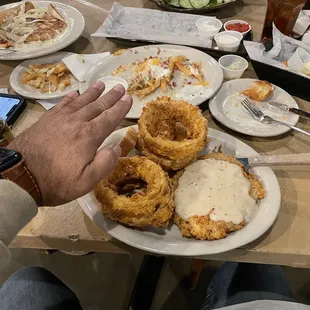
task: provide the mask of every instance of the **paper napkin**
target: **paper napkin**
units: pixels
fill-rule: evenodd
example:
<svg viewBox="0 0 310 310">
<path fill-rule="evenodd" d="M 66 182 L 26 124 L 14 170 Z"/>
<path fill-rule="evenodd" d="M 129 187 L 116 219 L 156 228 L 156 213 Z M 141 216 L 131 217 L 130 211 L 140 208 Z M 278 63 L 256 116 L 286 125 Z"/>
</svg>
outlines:
<svg viewBox="0 0 310 310">
<path fill-rule="evenodd" d="M 38 100 L 38 99 L 36 100 L 44 109 L 49 110 L 52 108 L 64 98 L 62 97 L 60 98 L 53 99 L 47 100 Z"/>
<path fill-rule="evenodd" d="M 8 89 L 6 88 L 0 88 L 0 93 L 7 94 L 8 94 Z"/>
<path fill-rule="evenodd" d="M 62 60 L 72 73 L 78 81 L 83 82 L 83 78 L 86 72 L 92 67 L 111 54 L 109 53 L 111 52 L 103 52 L 105 53 L 93 54 L 74 54 L 64 58 Z"/>
</svg>

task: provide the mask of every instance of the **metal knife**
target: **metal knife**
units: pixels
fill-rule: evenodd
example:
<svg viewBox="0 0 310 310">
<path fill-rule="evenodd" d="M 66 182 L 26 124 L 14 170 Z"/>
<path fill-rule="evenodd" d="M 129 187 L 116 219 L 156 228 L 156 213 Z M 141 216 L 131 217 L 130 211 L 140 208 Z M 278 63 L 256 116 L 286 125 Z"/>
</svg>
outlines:
<svg viewBox="0 0 310 310">
<path fill-rule="evenodd" d="M 238 161 L 244 165 L 246 170 L 253 167 L 274 166 L 297 165 L 310 165 L 310 153 L 305 153 L 301 154 L 289 154 L 281 155 L 261 156 L 245 158 L 237 158 Z"/>
<path fill-rule="evenodd" d="M 310 119 L 310 113 L 305 111 L 300 110 L 295 108 L 292 108 L 284 104 L 276 102 L 268 102 L 269 105 L 273 106 L 285 111 L 289 111 L 290 112 L 298 115 L 304 118 Z"/>
</svg>

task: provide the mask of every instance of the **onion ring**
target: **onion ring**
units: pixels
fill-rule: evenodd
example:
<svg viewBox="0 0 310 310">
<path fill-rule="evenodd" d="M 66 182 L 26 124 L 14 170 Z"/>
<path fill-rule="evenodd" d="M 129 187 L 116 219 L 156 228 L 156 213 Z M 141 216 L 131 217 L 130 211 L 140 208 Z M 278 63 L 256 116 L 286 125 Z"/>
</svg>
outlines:
<svg viewBox="0 0 310 310">
<path fill-rule="evenodd" d="M 139 151 L 155 162 L 159 164 L 166 170 L 179 170 L 183 168 L 192 161 L 197 158 L 199 152 L 205 147 L 207 139 L 207 121 L 200 112 L 199 108 L 184 101 L 180 101 L 174 100 L 169 97 L 161 97 L 148 103 L 144 108 L 141 116 L 138 122 L 139 131 L 138 136 L 138 143 L 137 147 Z M 177 134 L 177 123 L 184 127 L 182 134 L 186 136 L 179 140 Z"/>
<path fill-rule="evenodd" d="M 195 153 L 187 157 L 181 157 L 183 158 L 173 160 L 167 157 L 161 156 L 153 153 L 146 147 L 145 147 L 143 139 L 139 139 L 137 144 L 136 146 L 139 151 L 151 160 L 156 163 L 160 165 L 164 170 L 169 171 L 173 170 L 176 171 L 180 170 L 186 167 L 189 163 L 193 161 L 197 158 L 197 154 Z"/>
<path fill-rule="evenodd" d="M 174 188 L 166 172 L 158 165 L 145 157 L 137 156 L 131 157 L 121 157 L 114 171 L 107 177 L 99 183 L 95 189 L 95 195 L 102 207 L 102 212 L 111 219 L 130 226 L 141 227 L 149 226 L 162 227 L 167 225 L 174 212 Z M 128 190 L 131 192 L 131 196 L 128 195 Z M 141 190 L 141 184 L 145 186 Z"/>
</svg>

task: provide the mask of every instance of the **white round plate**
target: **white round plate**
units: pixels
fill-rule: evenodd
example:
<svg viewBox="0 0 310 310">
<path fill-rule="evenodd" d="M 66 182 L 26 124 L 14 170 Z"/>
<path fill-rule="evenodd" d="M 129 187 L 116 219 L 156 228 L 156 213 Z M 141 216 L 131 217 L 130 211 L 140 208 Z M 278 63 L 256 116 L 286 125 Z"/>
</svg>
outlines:
<svg viewBox="0 0 310 310">
<path fill-rule="evenodd" d="M 69 86 L 63 91 L 58 90 L 52 93 L 41 93 L 40 90 L 30 86 L 22 83 L 21 78 L 22 80 L 22 73 L 28 69 L 30 64 L 36 64 L 57 63 L 61 62 L 63 58 L 71 55 L 72 53 L 63 52 L 60 52 L 47 56 L 35 59 L 27 60 L 23 62 L 15 68 L 12 72 L 10 76 L 10 84 L 14 91 L 19 94 L 27 98 L 38 99 L 53 99 L 62 97 L 74 90 L 78 90 L 78 81 L 71 74 L 71 85 Z"/>
<path fill-rule="evenodd" d="M 183 55 L 194 62 L 202 61 L 202 67 L 204 79 L 210 83 L 200 92 L 194 92 L 194 94 L 187 95 L 185 98 L 180 98 L 180 90 L 184 89 L 183 85 L 186 81 L 193 84 L 199 83 L 196 79 L 189 77 L 179 71 L 175 71 L 173 81 L 175 86 L 173 90 L 170 86 L 168 92 L 164 94 L 160 88 L 156 91 L 143 99 L 133 95 L 133 105 L 126 118 L 139 118 L 143 107 L 148 102 L 154 100 L 159 96 L 170 96 L 177 99 L 183 99 L 194 105 L 198 105 L 202 103 L 213 96 L 221 86 L 223 79 L 223 75 L 222 70 L 218 63 L 210 56 L 196 49 L 181 46 L 167 45 L 150 45 L 128 49 L 118 56 L 112 55 L 106 58 L 99 64 L 88 71 L 84 77 L 84 83 L 80 83 L 79 91 L 82 93 L 97 80 L 101 77 L 107 75 L 111 75 L 120 66 L 126 66 L 127 70 L 117 75 L 126 80 L 129 84 L 134 67 L 132 64 L 137 61 L 142 61 L 146 58 L 157 56 L 166 59 L 171 56 L 179 56 Z"/>
<path fill-rule="evenodd" d="M 254 79 L 238 79 L 223 83 L 223 84 L 218 93 L 210 100 L 209 107 L 211 113 L 220 123 L 233 130 L 247 135 L 259 137 L 270 137 L 280 135 L 287 132 L 291 129 L 283 125 L 271 124 L 263 124 L 253 119 L 251 115 L 245 110 L 241 104 L 241 101 L 246 97 L 236 94 L 252 87 Z M 296 125 L 299 119 L 299 116 L 279 109 L 269 105 L 266 101 L 273 101 L 285 104 L 290 107 L 298 108 L 296 101 L 285 91 L 273 84 L 274 89 L 273 94 L 264 102 L 256 102 L 257 106 L 266 114 L 278 120 L 283 121 L 291 125 Z"/>
<path fill-rule="evenodd" d="M 33 58 L 51 54 L 62 49 L 63 49 L 71 44 L 79 38 L 83 32 L 85 27 L 85 21 L 83 15 L 76 9 L 68 5 L 57 2 L 47 1 L 30 1 L 37 7 L 47 7 L 50 3 L 54 5 L 59 12 L 65 17 L 69 25 L 65 33 L 55 40 L 41 44 L 41 45 L 27 47 L 27 49 L 16 52 L 11 52 L 0 50 L 0 60 L 21 60 Z M 20 2 L 0 6 L 0 12 L 11 8 L 22 3 Z"/>
<path fill-rule="evenodd" d="M 140 249 L 151 252 L 166 255 L 191 256 L 206 255 L 219 253 L 231 250 L 247 244 L 253 241 L 262 235 L 271 227 L 277 216 L 280 208 L 281 196 L 279 185 L 276 176 L 270 168 L 263 167 L 251 170 L 260 180 L 263 184 L 265 191 L 265 198 L 260 201 L 258 210 L 253 220 L 240 230 L 229 235 L 224 239 L 213 241 L 202 241 L 194 239 L 183 238 L 177 226 L 171 223 L 167 228 L 151 228 L 144 230 L 138 230 L 126 227 L 110 220 L 102 215 L 101 208 L 99 203 L 92 192 L 80 198 L 79 203 L 83 210 L 96 224 L 113 237 L 127 244 Z M 231 136 L 213 129 L 209 128 L 209 137 L 211 141 L 203 152 L 204 153 L 210 152 L 221 145 L 224 153 L 239 157 L 255 156 L 259 155 L 254 150 L 239 140 Z M 102 145 L 115 144 L 121 140 L 127 131 L 129 127 L 116 131 L 111 134 Z M 133 126 L 137 131 L 137 126 Z"/>
</svg>

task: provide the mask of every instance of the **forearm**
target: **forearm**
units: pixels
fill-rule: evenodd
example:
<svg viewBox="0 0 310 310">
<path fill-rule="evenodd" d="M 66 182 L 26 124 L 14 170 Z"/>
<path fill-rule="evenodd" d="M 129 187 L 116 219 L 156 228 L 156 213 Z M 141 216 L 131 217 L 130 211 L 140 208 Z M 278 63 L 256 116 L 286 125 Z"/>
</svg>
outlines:
<svg viewBox="0 0 310 310">
<path fill-rule="evenodd" d="M 25 191 L 12 182 L 5 180 L 0 180 L 0 262 L 5 263 L 8 255 L 8 251 L 5 246 L 7 246 L 14 238 L 20 230 L 23 227 L 36 215 L 37 211 L 37 207 L 34 201 L 30 195 Z"/>
</svg>

